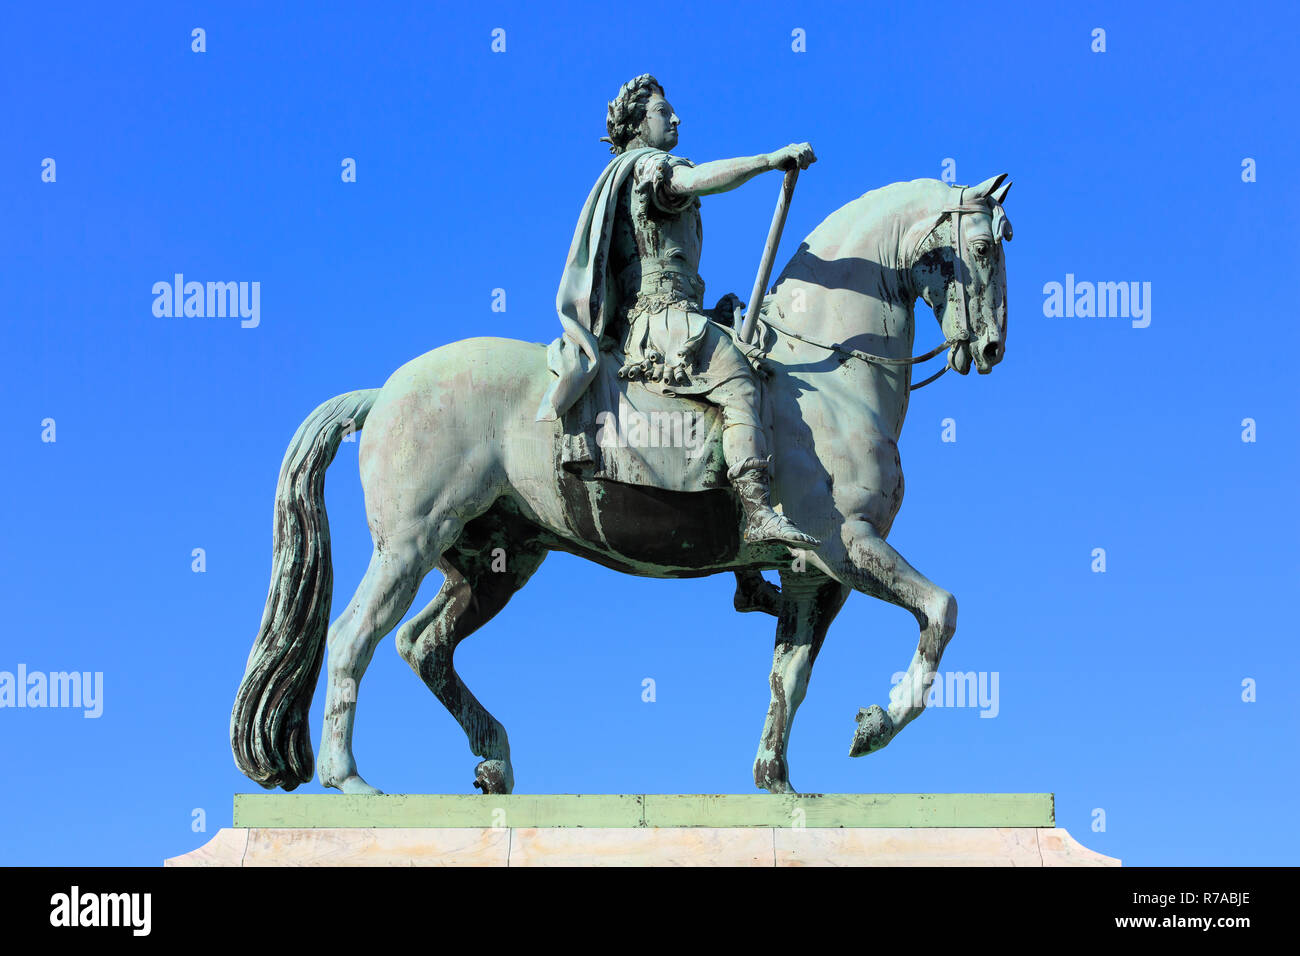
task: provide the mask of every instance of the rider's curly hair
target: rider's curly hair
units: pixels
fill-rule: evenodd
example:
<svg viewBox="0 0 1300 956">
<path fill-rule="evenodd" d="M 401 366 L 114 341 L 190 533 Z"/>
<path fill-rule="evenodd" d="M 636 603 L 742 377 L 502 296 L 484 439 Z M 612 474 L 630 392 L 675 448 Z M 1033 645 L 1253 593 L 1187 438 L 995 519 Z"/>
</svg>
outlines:
<svg viewBox="0 0 1300 956">
<path fill-rule="evenodd" d="M 608 136 L 602 137 L 600 141 L 610 143 L 610 152 L 616 155 L 621 154 L 636 135 L 645 117 L 649 99 L 654 94 L 665 95 L 662 87 L 654 76 L 647 73 L 636 77 L 623 85 L 614 101 L 608 104 L 607 119 Z"/>
</svg>

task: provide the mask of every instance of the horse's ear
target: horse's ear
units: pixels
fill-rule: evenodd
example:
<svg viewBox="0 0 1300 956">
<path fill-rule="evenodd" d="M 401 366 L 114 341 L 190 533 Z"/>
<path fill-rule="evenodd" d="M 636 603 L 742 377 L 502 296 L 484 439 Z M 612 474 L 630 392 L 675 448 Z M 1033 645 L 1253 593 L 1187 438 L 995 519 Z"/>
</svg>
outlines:
<svg viewBox="0 0 1300 956">
<path fill-rule="evenodd" d="M 1012 184 L 1010 181 L 1006 181 L 991 192 L 988 198 L 994 203 L 1000 205 L 1004 204 L 1006 196 Z"/>
<path fill-rule="evenodd" d="M 972 189 L 974 198 L 986 198 L 996 189 L 1000 186 L 1007 177 L 1007 174 L 1000 174 L 987 180 Z"/>
</svg>

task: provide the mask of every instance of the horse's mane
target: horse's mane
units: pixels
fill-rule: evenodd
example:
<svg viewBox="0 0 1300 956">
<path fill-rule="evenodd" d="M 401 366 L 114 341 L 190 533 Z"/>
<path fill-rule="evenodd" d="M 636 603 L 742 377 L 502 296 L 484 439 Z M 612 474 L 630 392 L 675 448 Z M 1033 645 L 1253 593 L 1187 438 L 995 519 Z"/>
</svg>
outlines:
<svg viewBox="0 0 1300 956">
<path fill-rule="evenodd" d="M 897 182 L 870 190 L 832 212 L 806 236 L 771 288 L 774 295 L 790 275 L 801 273 L 800 262 L 808 257 L 825 258 L 822 253 L 827 247 L 838 246 L 852 230 L 878 235 L 882 249 L 892 249 L 896 257 L 905 254 L 901 245 L 910 227 L 921 219 L 931 215 L 945 204 L 952 188 L 949 184 L 933 178 L 920 178 L 909 181 Z"/>
<path fill-rule="evenodd" d="M 832 212 L 807 236 L 785 266 L 760 307 L 759 339 L 765 351 L 771 352 L 780 332 L 788 333 L 791 296 L 808 283 L 829 288 L 848 288 L 839 283 L 859 281 L 880 293 L 877 297 L 886 301 L 902 298 L 910 315 L 912 307 L 901 287 L 906 261 L 927 225 L 950 202 L 952 187 L 937 179 L 922 178 L 891 184 L 868 191 Z M 855 275 L 849 280 L 844 269 L 852 268 Z"/>
</svg>

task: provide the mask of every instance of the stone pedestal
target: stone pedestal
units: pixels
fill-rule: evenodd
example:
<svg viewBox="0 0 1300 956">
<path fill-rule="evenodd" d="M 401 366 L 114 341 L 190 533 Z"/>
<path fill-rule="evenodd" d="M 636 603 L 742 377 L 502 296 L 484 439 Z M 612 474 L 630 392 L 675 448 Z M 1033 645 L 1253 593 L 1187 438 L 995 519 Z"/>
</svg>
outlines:
<svg viewBox="0 0 1300 956">
<path fill-rule="evenodd" d="M 621 866 L 1117 866 L 1121 861 L 1089 851 L 1055 825 L 1052 794 L 596 795 L 376 795 L 236 795 L 234 827 L 220 830 L 206 846 L 164 862 L 166 866 Z"/>
</svg>

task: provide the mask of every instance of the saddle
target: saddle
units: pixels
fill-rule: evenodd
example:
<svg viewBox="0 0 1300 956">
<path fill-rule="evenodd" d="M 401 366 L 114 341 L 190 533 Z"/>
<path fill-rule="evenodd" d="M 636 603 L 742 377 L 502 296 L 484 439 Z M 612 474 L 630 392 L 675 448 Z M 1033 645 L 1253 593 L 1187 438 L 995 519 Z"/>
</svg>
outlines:
<svg viewBox="0 0 1300 956">
<path fill-rule="evenodd" d="M 562 418 L 557 455 L 561 468 L 584 479 L 603 479 L 673 491 L 692 492 L 731 487 L 722 450 L 722 412 L 718 406 L 689 396 L 689 389 L 677 388 L 673 396 L 646 387 L 638 380 L 619 376 L 624 364 L 611 339 L 603 341 L 595 379 Z M 774 333 L 766 318 L 769 302 L 763 302 L 752 344 L 736 343 L 757 369 L 774 342 Z M 548 346 L 548 367 L 557 369 L 572 363 L 559 353 L 577 348 L 561 336 Z M 733 327 L 719 326 L 735 336 L 742 315 L 736 307 Z M 764 405 L 771 399 L 766 389 L 762 389 Z"/>
<path fill-rule="evenodd" d="M 666 396 L 619 376 L 620 358 L 614 353 L 602 350 L 596 377 L 577 402 L 561 417 L 558 458 L 561 467 L 578 477 L 610 480 L 630 484 L 651 486 L 670 491 L 692 492 L 729 487 L 721 445 L 722 411 L 709 403 L 680 396 Z"/>
</svg>

